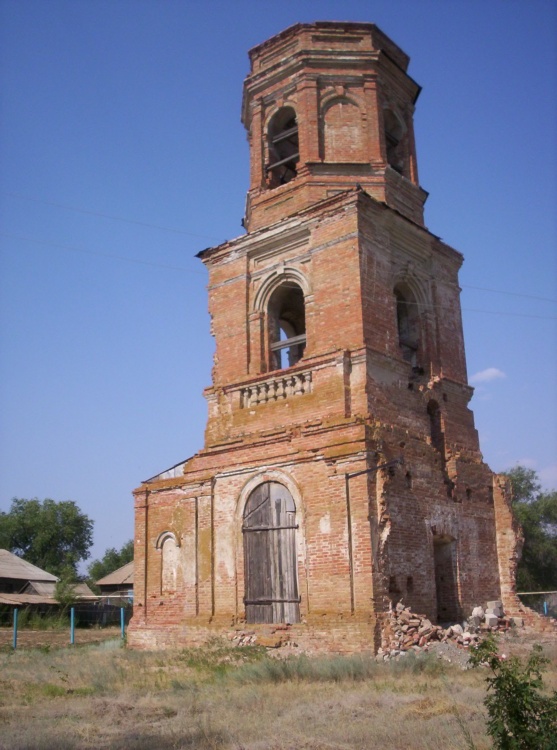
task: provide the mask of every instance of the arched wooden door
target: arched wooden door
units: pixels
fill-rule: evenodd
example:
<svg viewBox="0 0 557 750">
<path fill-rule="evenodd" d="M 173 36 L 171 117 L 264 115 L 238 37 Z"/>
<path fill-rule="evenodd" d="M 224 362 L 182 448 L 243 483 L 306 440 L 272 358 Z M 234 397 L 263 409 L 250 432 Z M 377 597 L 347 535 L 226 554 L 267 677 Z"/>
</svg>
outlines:
<svg viewBox="0 0 557 750">
<path fill-rule="evenodd" d="M 265 482 L 254 489 L 249 497 L 244 510 L 243 529 L 245 581 L 245 599 L 247 623 L 294 623 L 300 621 L 296 555 L 296 510 L 294 501 L 289 491 L 282 484 L 275 482 Z"/>
</svg>

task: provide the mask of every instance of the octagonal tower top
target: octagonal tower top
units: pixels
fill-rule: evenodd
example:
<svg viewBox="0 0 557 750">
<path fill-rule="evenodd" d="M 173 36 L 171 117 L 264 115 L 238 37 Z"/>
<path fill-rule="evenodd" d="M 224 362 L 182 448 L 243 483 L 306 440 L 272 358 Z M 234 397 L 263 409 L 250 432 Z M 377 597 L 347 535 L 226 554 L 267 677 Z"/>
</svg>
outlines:
<svg viewBox="0 0 557 750">
<path fill-rule="evenodd" d="M 414 105 L 421 88 L 406 73 L 410 58 L 376 26 L 368 23 L 318 22 L 311 24 L 296 24 L 250 50 L 251 69 L 244 83 L 242 121 L 248 132 L 250 147 L 250 183 L 244 224 L 249 232 L 272 224 L 340 191 L 360 185 L 373 197 L 384 202 L 418 224 L 423 224 L 423 207 L 427 193 L 419 187 L 413 128 Z"/>
</svg>

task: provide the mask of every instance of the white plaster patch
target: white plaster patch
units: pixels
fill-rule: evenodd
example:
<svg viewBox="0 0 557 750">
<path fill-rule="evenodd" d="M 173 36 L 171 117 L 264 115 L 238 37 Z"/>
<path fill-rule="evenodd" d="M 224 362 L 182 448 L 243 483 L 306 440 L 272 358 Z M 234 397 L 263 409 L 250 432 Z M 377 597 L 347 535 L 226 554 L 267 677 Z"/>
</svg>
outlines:
<svg viewBox="0 0 557 750">
<path fill-rule="evenodd" d="M 225 532 L 224 527 L 217 538 L 216 549 L 216 569 L 222 573 L 222 566 L 225 568 L 228 578 L 233 580 L 235 572 L 234 555 L 234 547 L 231 528 L 227 528 Z M 222 581 L 222 576 L 217 573 L 217 577 Z"/>
<path fill-rule="evenodd" d="M 323 534 L 330 534 L 331 528 L 330 514 L 328 513 L 322 516 L 319 523 L 320 531 Z"/>
</svg>

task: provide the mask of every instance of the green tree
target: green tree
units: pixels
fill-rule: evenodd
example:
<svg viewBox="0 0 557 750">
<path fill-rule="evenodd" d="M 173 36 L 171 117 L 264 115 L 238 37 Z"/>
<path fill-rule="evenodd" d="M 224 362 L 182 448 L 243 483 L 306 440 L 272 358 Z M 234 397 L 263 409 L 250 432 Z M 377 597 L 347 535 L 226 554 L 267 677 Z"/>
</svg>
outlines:
<svg viewBox="0 0 557 750">
<path fill-rule="evenodd" d="M 0 539 L 7 549 L 35 565 L 59 577 L 70 575 L 77 577 L 77 566 L 80 561 L 87 559 L 92 542 L 93 521 L 86 516 L 73 501 L 62 501 L 58 502 L 48 498 L 43 500 L 13 498 L 9 512 L 0 512 Z"/>
<path fill-rule="evenodd" d="M 128 563 L 132 561 L 134 556 L 134 544 L 132 538 L 118 550 L 114 548 L 108 548 L 100 560 L 95 560 L 89 564 L 88 569 L 89 578 L 93 583 Z"/>
<path fill-rule="evenodd" d="M 56 584 L 54 593 L 54 597 L 62 607 L 62 612 L 64 612 L 74 605 L 77 600 L 76 589 L 77 581 L 76 583 L 75 578 L 70 571 L 65 571 L 60 579 Z"/>
<path fill-rule="evenodd" d="M 557 491 L 543 492 L 535 470 L 517 466 L 505 473 L 511 483 L 513 494 L 513 510 L 522 527 L 524 535 L 524 545 L 517 573 L 517 583 L 518 591 L 544 591 L 557 589 Z"/>
<path fill-rule="evenodd" d="M 493 738 L 495 750 L 557 750 L 557 693 L 545 694 L 542 678 L 542 673 L 549 660 L 542 655 L 542 648 L 536 644 L 525 663 L 516 657 L 506 658 L 498 654 L 497 644 L 492 634 L 476 647 L 470 650 L 470 664 L 475 667 L 485 664 L 491 671 L 491 675 L 487 677 L 488 691 L 484 702 L 488 712 L 488 734 Z"/>
</svg>

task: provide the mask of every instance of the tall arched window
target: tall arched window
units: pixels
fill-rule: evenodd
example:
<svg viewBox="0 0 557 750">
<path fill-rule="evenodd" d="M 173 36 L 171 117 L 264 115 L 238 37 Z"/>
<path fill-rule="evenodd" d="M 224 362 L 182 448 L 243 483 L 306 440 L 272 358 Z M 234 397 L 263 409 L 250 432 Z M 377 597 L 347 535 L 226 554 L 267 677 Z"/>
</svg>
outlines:
<svg viewBox="0 0 557 750">
<path fill-rule="evenodd" d="M 253 489 L 244 508 L 243 525 L 245 584 L 245 596 L 246 618 L 248 623 L 297 623 L 300 619 L 297 573 L 296 540 L 296 508 L 292 496 L 286 487 L 277 482 L 266 482 Z"/>
<path fill-rule="evenodd" d="M 445 442 L 444 435 L 441 412 L 439 405 L 436 400 L 430 400 L 428 404 L 427 411 L 429 418 L 431 443 L 433 447 L 443 454 L 445 449 Z"/>
<path fill-rule="evenodd" d="M 402 140 L 404 133 L 403 125 L 400 119 L 389 109 L 384 109 L 384 130 L 385 134 L 387 163 L 394 169 L 402 175 L 404 170 L 404 156 L 402 148 Z"/>
<path fill-rule="evenodd" d="M 268 327 L 270 351 L 269 356 L 271 370 L 287 368 L 295 364 L 302 358 L 306 343 L 306 333 L 304 295 L 301 287 L 292 281 L 286 281 L 275 289 L 270 298 L 268 306 Z"/>
<path fill-rule="evenodd" d="M 271 119 L 268 130 L 268 161 L 266 167 L 266 179 L 268 187 L 273 188 L 287 183 L 297 175 L 297 164 L 299 160 L 299 152 L 298 129 L 294 108 L 286 106 L 280 109 Z"/>
<path fill-rule="evenodd" d="M 434 537 L 433 543 L 435 582 L 437 605 L 437 622 L 442 623 L 458 621 L 462 617 L 458 589 L 457 554 L 456 540 L 450 536 Z"/>
<path fill-rule="evenodd" d="M 420 320 L 418 306 L 416 299 L 409 287 L 405 284 L 397 284 L 394 289 L 394 293 L 396 301 L 396 307 L 398 338 L 399 344 L 403 358 L 414 367 L 419 366 L 420 330 Z"/>
</svg>

